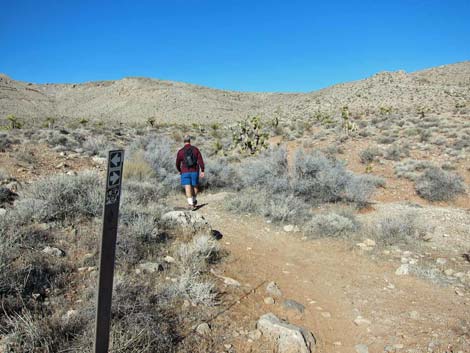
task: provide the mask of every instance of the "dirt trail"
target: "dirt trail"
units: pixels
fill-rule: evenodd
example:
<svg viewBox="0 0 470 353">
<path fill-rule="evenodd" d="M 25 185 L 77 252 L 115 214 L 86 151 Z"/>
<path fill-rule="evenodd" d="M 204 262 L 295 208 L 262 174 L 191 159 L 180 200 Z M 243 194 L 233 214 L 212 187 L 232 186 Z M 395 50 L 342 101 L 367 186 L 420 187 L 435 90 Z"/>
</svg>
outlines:
<svg viewBox="0 0 470 353">
<path fill-rule="evenodd" d="M 432 352 L 470 352 L 468 334 L 463 326 L 470 316 L 470 299 L 468 295 L 458 296 L 452 287 L 444 287 L 410 276 L 399 276 L 394 273 L 400 260 L 380 259 L 375 261 L 343 242 L 328 240 L 304 240 L 299 233 L 285 233 L 282 228 L 266 223 L 263 219 L 250 216 L 228 214 L 222 209 L 223 194 L 206 195 L 200 200 L 208 203 L 199 212 L 206 217 L 214 229 L 220 230 L 224 236 L 220 243 L 231 253 L 223 267 L 224 274 L 241 282 L 244 292 L 253 291 L 224 315 L 232 323 L 234 332 L 239 329 L 252 330 L 257 319 L 260 315 L 270 312 L 310 329 L 318 340 L 317 352 L 355 352 L 355 344 L 367 344 L 370 353 L 383 352 L 386 346 L 391 352 L 427 352 L 430 347 Z M 262 341 L 250 343 L 245 337 L 234 334 L 229 340 L 237 352 L 273 352 L 264 347 Z M 283 298 L 278 299 L 274 305 L 264 304 L 263 299 L 268 295 L 265 291 L 266 284 L 271 281 L 278 283 L 283 293 Z M 283 299 L 293 299 L 305 305 L 304 314 L 289 312 L 282 308 Z M 359 316 L 370 321 L 358 324 L 354 322 Z"/>
</svg>

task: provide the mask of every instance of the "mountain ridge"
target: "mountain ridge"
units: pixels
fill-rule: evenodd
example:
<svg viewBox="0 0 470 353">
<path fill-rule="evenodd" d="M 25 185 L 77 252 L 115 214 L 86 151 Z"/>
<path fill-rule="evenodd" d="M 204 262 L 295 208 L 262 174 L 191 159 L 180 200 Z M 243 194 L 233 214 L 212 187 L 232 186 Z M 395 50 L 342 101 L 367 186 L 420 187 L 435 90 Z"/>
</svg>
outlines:
<svg viewBox="0 0 470 353">
<path fill-rule="evenodd" d="M 422 108 L 439 113 L 453 109 L 456 104 L 468 104 L 470 100 L 470 60 L 459 63 L 444 65 L 410 73 L 403 71 L 383 71 L 361 80 L 339 83 L 319 90 L 306 93 L 272 92 L 245 92 L 217 89 L 190 83 L 139 77 L 126 77 L 119 80 L 105 80 L 80 83 L 54 83 L 38 84 L 15 80 L 4 74 L 0 74 L 0 117 L 12 114 L 24 119 L 42 119 L 48 117 L 71 119 L 87 118 L 96 120 L 141 123 L 151 118 L 160 123 L 180 123 L 231 122 L 243 119 L 250 115 L 271 116 L 276 114 L 285 119 L 300 119 L 319 111 L 336 113 L 346 104 L 354 113 L 359 115 L 377 111 L 382 107 L 389 107 L 399 112 L 409 112 Z"/>
</svg>

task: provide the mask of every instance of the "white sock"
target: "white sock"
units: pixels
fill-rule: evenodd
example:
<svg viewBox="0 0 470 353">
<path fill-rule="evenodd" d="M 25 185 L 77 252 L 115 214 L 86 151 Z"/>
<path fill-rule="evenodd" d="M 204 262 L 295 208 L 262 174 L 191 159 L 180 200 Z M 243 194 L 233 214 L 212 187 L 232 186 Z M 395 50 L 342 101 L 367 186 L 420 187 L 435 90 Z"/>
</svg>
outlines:
<svg viewBox="0 0 470 353">
<path fill-rule="evenodd" d="M 193 198 L 191 197 L 192 198 L 187 198 L 188 204 L 192 206 L 193 204 Z"/>
</svg>

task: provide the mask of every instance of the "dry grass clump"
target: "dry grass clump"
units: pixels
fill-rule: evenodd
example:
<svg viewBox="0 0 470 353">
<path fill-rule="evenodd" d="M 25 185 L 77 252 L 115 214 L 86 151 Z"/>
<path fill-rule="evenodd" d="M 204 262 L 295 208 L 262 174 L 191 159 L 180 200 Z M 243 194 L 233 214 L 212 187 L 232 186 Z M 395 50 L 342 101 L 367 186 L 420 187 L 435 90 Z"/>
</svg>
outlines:
<svg viewBox="0 0 470 353">
<path fill-rule="evenodd" d="M 155 173 L 148 162 L 144 158 L 144 156 L 142 152 L 138 153 L 135 153 L 131 159 L 127 160 L 124 164 L 123 176 L 127 180 L 135 180 L 141 182 L 150 180 L 155 178 Z"/>
</svg>

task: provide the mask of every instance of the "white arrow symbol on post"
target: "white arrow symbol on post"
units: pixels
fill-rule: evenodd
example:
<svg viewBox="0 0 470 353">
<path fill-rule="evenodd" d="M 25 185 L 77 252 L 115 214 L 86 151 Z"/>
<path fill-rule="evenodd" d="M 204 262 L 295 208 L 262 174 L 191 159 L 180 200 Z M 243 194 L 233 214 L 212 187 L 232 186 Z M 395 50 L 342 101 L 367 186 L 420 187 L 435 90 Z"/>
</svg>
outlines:
<svg viewBox="0 0 470 353">
<path fill-rule="evenodd" d="M 116 183 L 120 178 L 119 174 L 118 174 L 114 172 L 112 172 L 110 176 L 111 185 L 112 184 L 116 184 Z"/>
<path fill-rule="evenodd" d="M 121 162 L 121 158 L 120 154 L 115 154 L 113 158 L 112 157 L 111 162 L 114 163 L 112 164 L 116 166 Z"/>
</svg>

